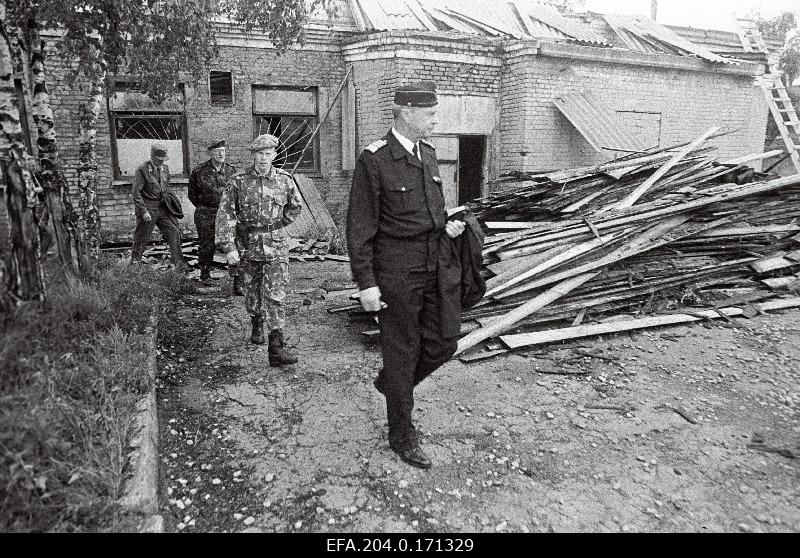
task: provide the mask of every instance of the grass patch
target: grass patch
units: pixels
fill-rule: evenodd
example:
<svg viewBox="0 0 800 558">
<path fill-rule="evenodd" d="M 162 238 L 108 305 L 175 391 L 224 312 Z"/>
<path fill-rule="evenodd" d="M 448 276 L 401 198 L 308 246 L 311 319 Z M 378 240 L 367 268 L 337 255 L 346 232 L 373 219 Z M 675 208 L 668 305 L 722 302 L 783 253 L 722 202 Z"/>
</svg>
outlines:
<svg viewBox="0 0 800 558">
<path fill-rule="evenodd" d="M 115 258 L 104 258 L 80 279 L 59 276 L 54 268 L 47 267 L 47 302 L 26 304 L 0 316 L 0 531 L 101 531 L 111 529 L 122 517 L 115 501 L 121 496 L 129 429 L 137 400 L 151 387 L 145 368 L 147 339 L 144 331 L 154 306 L 194 288 L 175 272 L 157 272 L 144 266 L 131 266 Z"/>
</svg>

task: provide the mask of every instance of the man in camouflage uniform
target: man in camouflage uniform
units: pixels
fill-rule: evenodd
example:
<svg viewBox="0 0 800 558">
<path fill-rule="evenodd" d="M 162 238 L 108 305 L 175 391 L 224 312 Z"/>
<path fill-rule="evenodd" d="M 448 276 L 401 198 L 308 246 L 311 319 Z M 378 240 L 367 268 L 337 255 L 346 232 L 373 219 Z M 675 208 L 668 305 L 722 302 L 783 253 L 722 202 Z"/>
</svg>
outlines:
<svg viewBox="0 0 800 558">
<path fill-rule="evenodd" d="M 138 167 L 132 180 L 132 195 L 137 223 L 134 234 L 131 258 L 131 262 L 139 262 L 151 236 L 154 226 L 158 226 L 169 249 L 174 267 L 179 271 L 185 271 L 188 266 L 183 256 L 181 246 L 181 236 L 176 217 L 167 208 L 164 197 L 168 190 L 170 179 L 169 167 L 164 163 L 167 159 L 167 147 L 160 143 L 153 143 L 151 147 L 151 158 Z"/>
<path fill-rule="evenodd" d="M 225 140 L 213 140 L 207 146 L 209 160 L 193 169 L 190 176 L 188 191 L 188 198 L 195 207 L 194 220 L 198 236 L 199 245 L 200 281 L 207 283 L 211 281 L 210 270 L 213 264 L 213 257 L 215 249 L 215 223 L 221 197 L 227 183 L 235 175 L 235 167 L 225 162 L 226 156 Z M 240 278 L 232 265 L 231 274 L 234 278 L 234 294 L 243 295 Z"/>
<path fill-rule="evenodd" d="M 285 300 L 288 281 L 288 236 L 285 229 L 300 213 L 303 201 L 291 174 L 272 166 L 279 141 L 274 135 L 264 134 L 257 137 L 248 148 L 254 155 L 254 164 L 232 178 L 222 196 L 216 224 L 217 238 L 225 250 L 229 265 L 239 265 L 245 293 L 245 306 L 252 322 L 251 343 L 264 344 L 263 324 L 266 318 L 269 333 L 269 361 L 272 366 L 297 363 L 297 359 L 285 349 L 283 331 L 285 323 Z M 237 234 L 244 245 L 242 253 L 238 251 L 236 241 Z"/>
</svg>

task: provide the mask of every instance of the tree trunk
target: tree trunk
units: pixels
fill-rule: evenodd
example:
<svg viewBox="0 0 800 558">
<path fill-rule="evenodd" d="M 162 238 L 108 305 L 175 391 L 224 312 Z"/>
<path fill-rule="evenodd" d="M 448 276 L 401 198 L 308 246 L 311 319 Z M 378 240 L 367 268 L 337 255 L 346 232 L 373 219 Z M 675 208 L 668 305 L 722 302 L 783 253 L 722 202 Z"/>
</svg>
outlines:
<svg viewBox="0 0 800 558">
<path fill-rule="evenodd" d="M 79 128 L 79 155 L 78 182 L 79 204 L 81 215 L 81 250 L 83 258 L 98 259 L 100 252 L 100 216 L 96 198 L 97 184 L 97 171 L 96 144 L 97 122 L 103 102 L 103 82 L 105 78 L 105 64 L 101 63 L 101 71 L 96 79 L 90 84 L 89 97 L 87 101 L 81 108 Z M 92 37 L 99 52 L 101 46 L 97 37 Z"/>
<path fill-rule="evenodd" d="M 25 147 L 19 113 L 18 102 L 14 85 L 9 36 L 6 32 L 6 0 L 0 0 L 0 124 L 2 128 L 0 135 L 0 165 L 6 187 L 6 199 L 12 248 L 10 266 L 10 291 L 22 300 L 44 299 L 44 279 L 39 256 L 38 230 L 34 216 L 37 193 L 30 170 L 32 160 Z"/>
<path fill-rule="evenodd" d="M 67 272 L 74 274 L 79 270 L 79 262 L 76 232 L 77 215 L 71 203 L 66 179 L 59 155 L 59 148 L 54 127 L 53 115 L 45 75 L 45 57 L 44 46 L 35 27 L 28 27 L 28 42 L 31 55 L 30 63 L 33 80 L 32 116 L 37 127 L 37 144 L 40 168 L 41 184 L 45 192 L 47 208 L 52 218 L 59 259 Z"/>
</svg>

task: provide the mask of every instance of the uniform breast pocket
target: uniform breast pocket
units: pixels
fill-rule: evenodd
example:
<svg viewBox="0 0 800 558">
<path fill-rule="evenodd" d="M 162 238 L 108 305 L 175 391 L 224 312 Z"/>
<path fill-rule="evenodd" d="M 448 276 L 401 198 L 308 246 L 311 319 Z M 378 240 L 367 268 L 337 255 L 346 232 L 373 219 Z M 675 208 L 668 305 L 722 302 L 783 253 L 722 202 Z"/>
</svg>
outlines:
<svg viewBox="0 0 800 558">
<path fill-rule="evenodd" d="M 281 193 L 276 193 L 272 196 L 271 211 L 271 217 L 273 220 L 282 218 L 285 205 L 287 204 L 287 196 L 285 192 L 279 192 Z"/>
<path fill-rule="evenodd" d="M 422 207 L 423 204 L 421 188 L 413 187 L 407 185 L 389 184 L 384 191 L 386 209 L 391 213 L 396 214 L 405 214 L 417 211 Z"/>
<path fill-rule="evenodd" d="M 239 220 L 249 223 L 258 221 L 258 204 L 256 200 L 243 200 L 239 200 L 238 216 Z"/>
</svg>

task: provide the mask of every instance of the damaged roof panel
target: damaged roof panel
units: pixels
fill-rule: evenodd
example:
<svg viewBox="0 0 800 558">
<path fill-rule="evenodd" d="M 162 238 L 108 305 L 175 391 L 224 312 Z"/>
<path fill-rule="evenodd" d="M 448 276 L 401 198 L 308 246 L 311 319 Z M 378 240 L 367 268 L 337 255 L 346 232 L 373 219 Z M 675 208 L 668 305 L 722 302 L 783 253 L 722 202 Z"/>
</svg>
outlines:
<svg viewBox="0 0 800 558">
<path fill-rule="evenodd" d="M 510 2 L 499 2 L 487 0 L 351 0 L 353 11 L 359 27 L 362 31 L 411 29 L 430 30 L 447 29 L 459 32 L 496 36 L 501 35 L 519 38 L 545 38 L 572 41 L 600 46 L 611 46 L 587 28 L 564 18 L 555 10 L 531 0 L 518 0 Z"/>
<path fill-rule="evenodd" d="M 711 62 L 730 64 L 738 64 L 738 61 L 720 56 L 700 45 L 695 44 L 677 34 L 671 30 L 645 17 L 636 16 L 610 15 L 603 16 L 606 22 L 629 48 L 643 52 L 659 52 L 671 54 L 693 55 Z"/>
<path fill-rule="evenodd" d="M 598 100 L 585 91 L 573 91 L 563 93 L 552 100 L 554 104 L 585 138 L 596 151 L 611 150 L 630 152 L 643 152 L 646 148 L 638 137 L 634 136 L 619 120 L 618 116 Z"/>
</svg>

